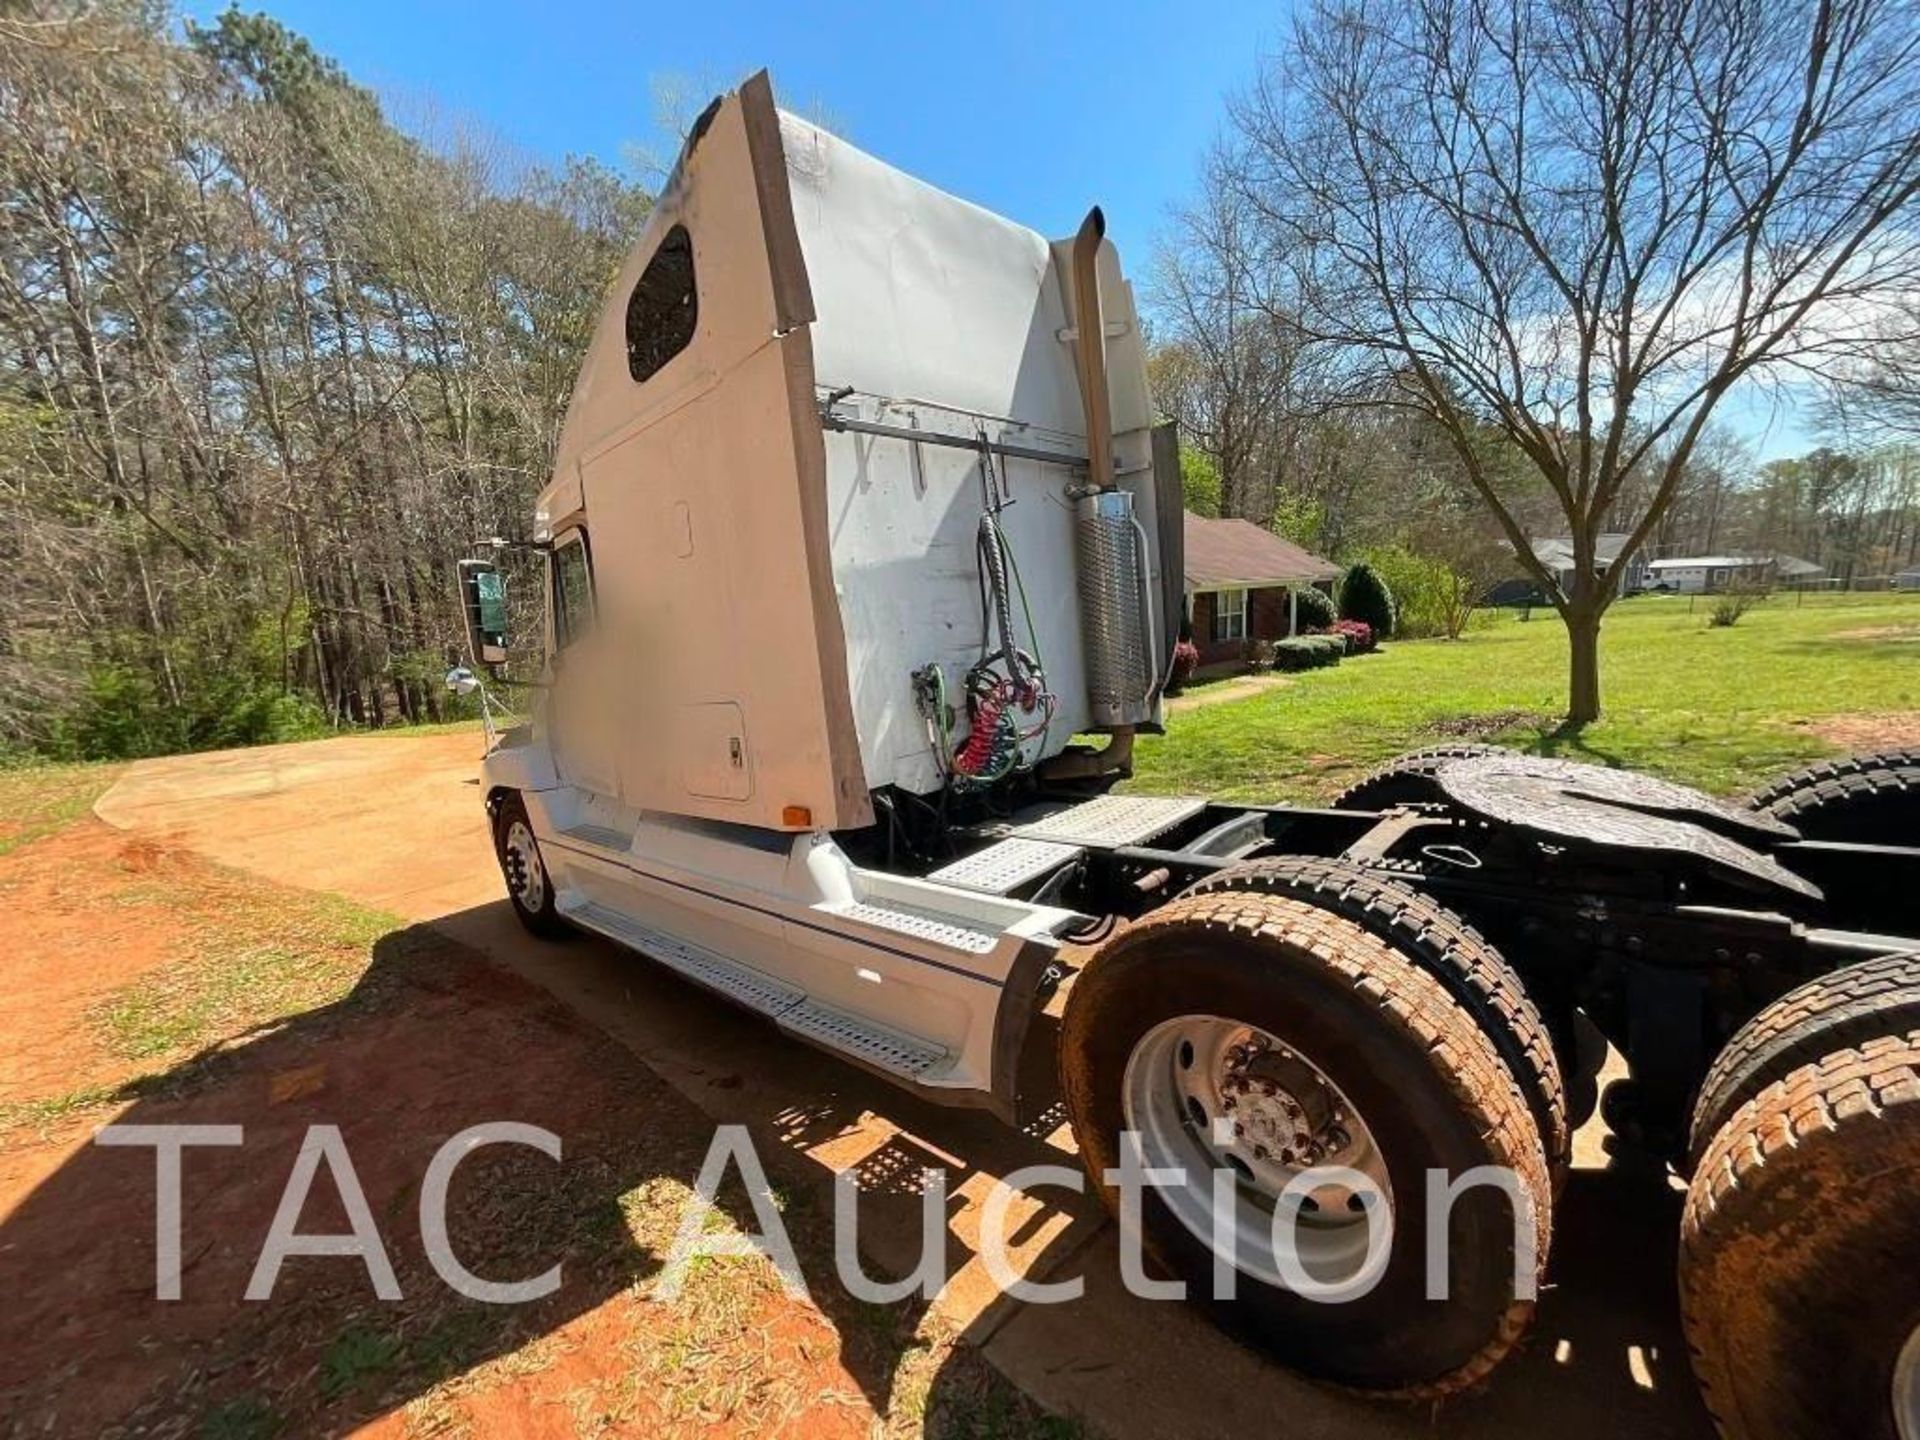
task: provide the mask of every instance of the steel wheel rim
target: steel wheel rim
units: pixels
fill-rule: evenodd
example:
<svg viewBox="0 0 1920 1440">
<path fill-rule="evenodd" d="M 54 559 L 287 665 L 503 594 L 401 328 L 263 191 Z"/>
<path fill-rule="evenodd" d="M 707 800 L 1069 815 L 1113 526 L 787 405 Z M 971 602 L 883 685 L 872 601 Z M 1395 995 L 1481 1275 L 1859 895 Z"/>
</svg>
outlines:
<svg viewBox="0 0 1920 1440">
<path fill-rule="evenodd" d="M 1920 1325 L 1916 1325 L 1907 1338 L 1896 1360 L 1893 1375 L 1891 1399 L 1896 1426 L 1901 1440 L 1920 1440 Z"/>
<path fill-rule="evenodd" d="M 1327 1288 L 1355 1283 L 1369 1265 L 1370 1230 L 1367 1195 L 1345 1183 L 1299 1184 L 1286 1199 L 1288 1224 L 1275 1225 L 1287 1186 L 1310 1168 L 1342 1167 L 1359 1172 L 1384 1202 L 1387 1235 L 1393 1220 L 1393 1195 L 1383 1153 L 1360 1112 L 1311 1057 L 1258 1027 L 1216 1016 L 1186 1015 L 1163 1021 L 1137 1041 L 1122 1079 L 1123 1124 L 1137 1139 L 1141 1165 L 1184 1172 L 1186 1183 L 1155 1187 L 1153 1193 L 1193 1236 L 1245 1274 L 1280 1288 L 1297 1289 L 1282 1264 L 1282 1249 L 1290 1250 L 1291 1268 Z M 1214 1241 L 1214 1172 L 1230 1171 L 1231 1250 Z M 1305 1154 L 1289 1142 L 1305 1129 L 1315 1137 Z M 1233 1061 L 1252 1047 L 1260 1047 L 1252 1067 Z M 1288 1087 L 1304 1080 L 1318 1091 L 1297 1096 Z M 1276 1094 L 1264 1093 L 1263 1080 L 1272 1082 Z M 1346 1143 L 1312 1153 L 1343 1138 Z"/>
<path fill-rule="evenodd" d="M 546 890 L 544 870 L 534 837 L 526 821 L 517 819 L 510 824 L 505 843 L 505 869 L 510 892 L 527 911 L 537 913 L 543 908 Z"/>
</svg>

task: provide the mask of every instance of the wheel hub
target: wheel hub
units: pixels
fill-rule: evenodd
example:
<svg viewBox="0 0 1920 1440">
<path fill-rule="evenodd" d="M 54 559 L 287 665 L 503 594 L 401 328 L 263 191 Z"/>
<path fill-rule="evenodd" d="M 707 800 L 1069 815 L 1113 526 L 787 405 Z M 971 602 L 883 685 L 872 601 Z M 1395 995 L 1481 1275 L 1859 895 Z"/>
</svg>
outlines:
<svg viewBox="0 0 1920 1440">
<path fill-rule="evenodd" d="M 1275 1247 L 1285 1244 L 1315 1277 L 1335 1279 L 1362 1264 L 1368 1241 L 1368 1189 L 1385 1201 L 1388 1224 L 1392 1218 L 1392 1194 L 1385 1162 L 1361 1116 L 1332 1081 L 1310 1058 L 1256 1027 L 1217 1017 L 1193 1015 L 1172 1018 L 1154 1027 L 1136 1044 L 1123 1078 L 1122 1115 L 1148 1166 L 1180 1170 L 1184 1183 L 1157 1190 L 1176 1217 L 1198 1238 L 1216 1248 L 1213 1177 L 1224 1170 L 1235 1178 L 1227 1221 L 1233 1228 L 1232 1255 L 1235 1266 L 1270 1283 L 1284 1284 Z M 1356 1174 L 1319 1173 L 1321 1166 L 1338 1166 Z"/>
<path fill-rule="evenodd" d="M 545 877 L 536 842 L 529 828 L 523 821 L 515 820 L 509 828 L 503 850 L 503 868 L 511 894 L 529 911 L 539 911 L 544 903 L 545 891 Z"/>
<path fill-rule="evenodd" d="M 1309 1166 L 1346 1147 L 1349 1137 L 1336 1125 L 1338 1110 L 1332 1089 L 1313 1067 L 1292 1052 L 1260 1035 L 1229 1049 L 1220 1083 L 1222 1111 L 1231 1117 L 1235 1136 L 1247 1144 L 1259 1160 L 1276 1159 L 1285 1166 Z"/>
</svg>

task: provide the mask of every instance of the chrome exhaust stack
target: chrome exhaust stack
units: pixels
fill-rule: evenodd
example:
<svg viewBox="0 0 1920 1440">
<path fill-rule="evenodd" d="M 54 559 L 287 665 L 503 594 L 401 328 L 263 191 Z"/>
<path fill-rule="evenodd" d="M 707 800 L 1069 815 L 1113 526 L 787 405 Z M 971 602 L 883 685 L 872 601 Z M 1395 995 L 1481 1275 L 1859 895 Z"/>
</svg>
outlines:
<svg viewBox="0 0 1920 1440">
<path fill-rule="evenodd" d="M 1151 717 L 1155 677 L 1152 656 L 1147 541 L 1134 513 L 1134 496 L 1115 485 L 1112 426 L 1105 348 L 1105 320 L 1100 293 L 1097 259 L 1104 237 L 1104 217 L 1097 206 L 1089 212 L 1074 241 L 1071 262 L 1077 368 L 1086 421 L 1089 487 L 1074 496 L 1074 529 L 1078 594 L 1091 722 L 1119 736 Z"/>
</svg>

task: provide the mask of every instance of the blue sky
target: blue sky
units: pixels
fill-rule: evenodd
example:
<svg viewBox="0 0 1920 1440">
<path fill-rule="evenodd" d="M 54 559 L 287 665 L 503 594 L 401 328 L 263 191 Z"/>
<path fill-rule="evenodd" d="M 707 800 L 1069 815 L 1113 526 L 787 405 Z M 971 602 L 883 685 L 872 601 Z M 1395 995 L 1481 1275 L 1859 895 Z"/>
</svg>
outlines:
<svg viewBox="0 0 1920 1440">
<path fill-rule="evenodd" d="M 1100 4 L 968 0 L 964 3 L 748 3 L 744 0 L 693 0 L 673 5 L 576 0 L 540 5 L 517 0 L 241 0 L 245 9 L 265 8 L 382 95 L 399 120 L 431 107 L 445 117 L 470 119 L 516 148 L 545 160 L 586 153 L 621 166 L 637 148 L 671 155 L 672 145 L 655 130 L 654 79 L 675 76 L 723 89 L 765 65 L 784 107 L 822 114 L 853 143 L 934 184 L 1056 237 L 1075 230 L 1088 205 L 1099 203 L 1132 274 L 1141 276 L 1168 215 L 1191 191 L 1196 165 L 1224 119 L 1224 97 L 1244 85 L 1286 26 L 1289 0 L 1106 0 Z M 1800 452 L 1812 442 L 1790 410 L 1777 418 L 1771 400 L 1751 390 L 1730 396 L 1718 418 L 1754 443 L 1761 459 Z M 225 0 L 185 0 L 185 13 L 205 21 L 225 6 Z"/>
<path fill-rule="evenodd" d="M 1071 5 L 978 0 L 955 4 L 745 3 L 741 0 L 694 0 L 673 5 L 577 0 L 541 5 L 504 0 L 242 0 L 242 9 L 265 9 L 343 63 L 353 77 L 384 95 L 400 117 L 429 97 L 539 157 L 586 153 L 617 164 L 634 144 L 658 146 L 650 80 L 677 74 L 724 88 L 765 65 L 783 106 L 806 114 L 818 107 L 848 139 L 902 169 L 1053 236 L 1072 232 L 1091 203 L 1104 205 L 1113 239 L 1139 273 L 1168 206 L 1178 201 L 1222 117 L 1222 96 L 1245 81 L 1286 20 L 1286 0 L 1209 0 L 1205 5 L 1143 0 Z M 224 0 L 190 0 L 186 12 L 204 21 L 224 7 Z"/>
</svg>

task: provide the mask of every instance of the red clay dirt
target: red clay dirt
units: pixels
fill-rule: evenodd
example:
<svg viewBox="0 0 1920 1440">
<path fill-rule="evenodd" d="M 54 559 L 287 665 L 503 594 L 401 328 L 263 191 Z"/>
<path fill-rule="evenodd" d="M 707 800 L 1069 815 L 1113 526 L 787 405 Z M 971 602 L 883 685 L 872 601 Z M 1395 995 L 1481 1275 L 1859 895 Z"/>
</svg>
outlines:
<svg viewBox="0 0 1920 1440">
<path fill-rule="evenodd" d="M 1848 713 L 1831 715 L 1804 722 L 1804 728 L 1841 750 L 1855 754 L 1875 753 L 1898 750 L 1920 749 L 1920 712 L 1905 711 L 1885 713 Z"/>
<path fill-rule="evenodd" d="M 0 858 L 0 890 L 8 915 L 0 1019 L 7 1065 L 0 1086 L 0 1362 L 0 1430 L 31 1436 L 128 1433 L 331 1434 L 372 1423 L 377 1433 L 793 1435 L 864 1436 L 882 1419 L 904 1341 L 871 1326 L 847 1346 L 827 1313 L 787 1299 L 753 1269 L 705 1283 L 745 1288 L 744 1314 L 714 1314 L 708 1364 L 752 1373 L 748 1384 L 719 1385 L 679 1372 L 640 1387 L 659 1318 L 643 1293 L 712 1133 L 704 1118 L 628 1053 L 539 989 L 427 929 L 398 927 L 365 951 L 339 1000 L 193 1054 L 129 1059 L 102 1036 L 98 1006 L 182 957 L 182 912 L 239 884 L 257 894 L 275 888 L 90 819 Z M 404 1294 L 400 1303 L 380 1304 L 356 1259 L 290 1259 L 269 1302 L 241 1298 L 307 1127 L 338 1124 Z M 563 1137 L 562 1163 L 505 1146 L 481 1150 L 460 1171 L 449 1208 L 455 1253 L 500 1279 L 564 1265 L 560 1292 L 521 1311 L 463 1302 L 427 1265 L 415 1211 L 422 1177 L 437 1146 L 469 1125 L 502 1117 L 539 1125 Z M 96 1124 L 242 1126 L 242 1147 L 193 1149 L 186 1157 L 182 1300 L 155 1299 L 153 1152 L 89 1144 Z M 345 1214 L 323 1176 L 300 1223 L 307 1234 L 345 1230 Z M 25 1112 L 87 1087 L 116 1091 L 105 1108 Z M 631 1211 L 633 1193 L 664 1185 L 657 1214 Z M 980 1382 L 955 1370 L 953 1387 Z"/>
<path fill-rule="evenodd" d="M 31 845 L 32 863 L 9 863 L 14 857 L 0 858 L 0 905 L 7 914 L 8 949 L 4 988 L 0 990 L 0 1031 L 8 1041 L 0 1050 L 0 1101 L 58 1094 L 122 1078 L 122 1069 L 95 1044 L 83 1017 L 90 1008 L 169 959 L 168 931 L 131 907 L 106 904 L 98 886 L 102 870 L 130 878 L 151 875 L 162 866 L 164 853 L 150 838 L 126 836 L 96 822 L 76 827 Z"/>
<path fill-rule="evenodd" d="M 881 1271 L 906 1272 L 918 1254 L 916 1174 L 929 1165 L 948 1172 L 948 1251 L 955 1273 L 931 1310 L 883 1325 L 878 1357 L 861 1338 L 875 1319 L 870 1307 L 826 1311 L 841 1357 L 870 1405 L 893 1396 L 917 1327 L 956 1331 L 1031 1395 L 1101 1435 L 1245 1436 L 1283 1426 L 1293 1438 L 1553 1434 L 1561 1440 L 1622 1434 L 1700 1440 L 1712 1433 L 1689 1376 L 1672 1297 L 1678 1199 L 1656 1178 L 1632 1174 L 1608 1159 L 1599 1126 L 1579 1136 L 1576 1169 L 1558 1206 L 1555 1258 L 1530 1339 L 1483 1389 L 1438 1411 L 1379 1405 L 1319 1389 L 1226 1341 L 1190 1308 L 1135 1299 L 1119 1287 L 1113 1233 L 1090 1199 L 1046 1189 L 1015 1209 L 1015 1263 L 1038 1279 L 1084 1275 L 1086 1296 L 1070 1305 L 1021 1306 L 997 1296 L 974 1252 L 981 1205 L 998 1177 L 1028 1163 L 1072 1163 L 1069 1141 L 1052 1116 L 1016 1135 L 983 1115 L 935 1109 L 771 1032 L 767 1027 L 599 940 L 543 945 L 522 935 L 500 897 L 477 788 L 478 736 L 458 734 L 418 739 L 371 737 L 135 765 L 96 807 L 109 822 L 289 883 L 328 886 L 411 917 L 553 996 L 565 1026 L 543 1033 L 542 1044 L 586 1055 L 591 1069 L 627 1064 L 660 1100 L 617 1105 L 625 1128 L 644 1127 L 658 1108 L 702 1111 L 698 1124 L 746 1123 L 803 1216 L 831 1214 L 831 1176 L 852 1169 L 863 1183 L 861 1246 Z M 569 1063 L 527 1045 L 477 1066 L 472 1083 L 534 1097 L 525 1074 Z M 609 1342 L 581 1313 L 543 1329 L 535 1347 L 583 1354 Z M 964 1347 L 941 1363 L 929 1395 L 970 1395 Z M 468 1076 L 471 1050 L 412 1031 L 385 1044 L 449 1045 L 459 1053 L 431 1062 Z M 385 1077 L 336 1094 L 346 1115 L 384 1093 Z M 459 1366 L 454 1390 L 508 1362 L 497 1357 Z M 1052 1063 L 1040 1054 L 1032 1084 L 1043 1089 Z M 276 1187 L 285 1175 L 284 1152 L 266 1166 Z M 358 1062 L 380 1075 L 379 1055 L 361 1049 Z"/>
</svg>

